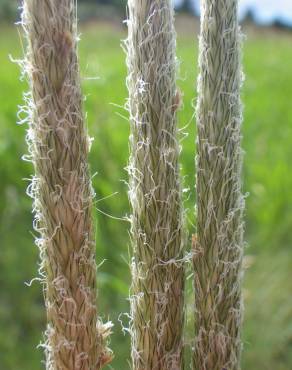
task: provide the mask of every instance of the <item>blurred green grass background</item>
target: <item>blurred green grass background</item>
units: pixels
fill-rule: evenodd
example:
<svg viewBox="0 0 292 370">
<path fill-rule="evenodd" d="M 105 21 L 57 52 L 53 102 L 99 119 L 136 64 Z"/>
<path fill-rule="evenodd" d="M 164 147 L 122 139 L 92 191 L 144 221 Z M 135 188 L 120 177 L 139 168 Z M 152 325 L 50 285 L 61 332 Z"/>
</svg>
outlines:
<svg viewBox="0 0 292 370">
<path fill-rule="evenodd" d="M 288 370 L 292 368 L 292 163 L 292 68 L 292 32 L 268 29 L 260 30 L 250 26 L 245 30 L 247 38 L 244 44 L 244 69 L 246 77 L 242 94 L 244 106 L 243 147 L 245 151 L 244 164 L 244 191 L 248 192 L 246 214 L 247 261 L 250 266 L 246 272 L 244 285 L 245 307 L 245 318 L 243 334 L 243 370 Z M 125 56 L 119 43 L 126 37 L 126 30 L 117 23 L 91 23 L 82 26 L 79 48 L 83 90 L 86 97 L 85 106 L 90 135 L 95 138 L 90 155 L 90 159 L 94 188 L 96 192 L 96 242 L 98 263 L 104 262 L 98 269 L 99 307 L 104 319 L 111 319 L 115 324 L 111 345 L 115 353 L 115 359 L 110 368 L 122 370 L 129 368 L 129 336 L 123 334 L 121 323 L 127 327 L 128 297 L 129 275 L 129 224 L 118 219 L 130 213 L 127 197 L 127 172 L 129 123 L 123 107 L 127 98 Z M 30 288 L 24 284 L 37 276 L 38 264 L 38 252 L 33 242 L 31 200 L 25 193 L 28 181 L 33 172 L 31 164 L 20 159 L 27 151 L 25 140 L 27 125 L 17 125 L 16 121 L 24 118 L 23 114 L 17 119 L 17 106 L 23 104 L 22 93 L 27 90 L 27 84 L 20 80 L 19 66 L 10 62 L 9 53 L 16 59 L 23 57 L 21 40 L 15 27 L 1 25 L 0 30 L 0 220 L 1 243 L 0 258 L 0 370 L 33 370 L 44 368 L 42 349 L 35 349 L 42 340 L 42 333 L 45 328 L 45 313 L 40 283 L 34 282 Z M 181 158 L 184 187 L 190 191 L 184 194 L 190 233 L 195 232 L 194 206 L 195 202 L 194 180 L 195 132 L 194 106 L 196 95 L 197 61 L 197 23 L 193 18 L 177 17 L 178 41 L 178 54 L 180 62 L 179 86 L 184 96 L 184 105 L 179 114 L 182 150 Z M 192 279 L 189 275 L 188 282 L 186 346 L 188 348 L 192 335 Z"/>
</svg>

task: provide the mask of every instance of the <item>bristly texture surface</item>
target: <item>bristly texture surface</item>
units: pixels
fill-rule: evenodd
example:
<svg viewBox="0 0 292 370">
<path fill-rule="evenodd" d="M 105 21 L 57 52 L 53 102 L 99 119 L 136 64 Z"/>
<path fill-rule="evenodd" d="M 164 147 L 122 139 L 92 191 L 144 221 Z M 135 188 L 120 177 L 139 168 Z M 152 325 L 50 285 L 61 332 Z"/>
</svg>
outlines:
<svg viewBox="0 0 292 370">
<path fill-rule="evenodd" d="M 27 99 L 29 111 L 29 123 L 28 138 L 30 152 L 36 173 L 29 191 L 34 198 L 35 226 L 41 236 L 37 241 L 40 248 L 45 287 L 44 291 L 48 323 L 45 346 L 47 359 L 46 368 L 50 370 L 97 370 L 110 360 L 110 354 L 103 344 L 104 338 L 108 335 L 109 325 L 103 326 L 98 320 L 96 302 L 96 279 L 95 246 L 92 217 L 92 200 L 93 194 L 87 161 L 89 142 L 86 132 L 82 110 L 82 99 L 80 90 L 77 54 L 76 5 L 74 0 L 24 0 L 23 22 L 28 42 L 28 52 L 25 67 L 29 77 L 31 94 Z"/>
<path fill-rule="evenodd" d="M 241 291 L 243 243 L 242 238 L 243 233 L 242 212 L 244 205 L 244 199 L 241 193 L 241 151 L 240 147 L 241 137 L 240 129 L 242 118 L 239 92 L 242 78 L 240 63 L 240 36 L 237 18 L 237 0 L 202 0 L 201 25 L 198 92 L 197 121 L 198 136 L 197 145 L 197 235 L 194 239 L 195 307 L 196 312 L 195 323 L 196 335 L 194 353 L 194 370 L 238 370 L 240 366 L 240 357 L 241 347 L 240 332 L 242 317 L 242 306 Z"/>
<path fill-rule="evenodd" d="M 134 370 L 182 370 L 182 334 L 184 322 L 184 307 L 183 224 L 178 164 L 179 148 L 177 137 L 176 112 L 179 104 L 179 94 L 176 88 L 176 63 L 175 50 L 176 46 L 172 4 L 170 0 L 129 0 L 128 4 L 129 10 L 127 50 L 129 102 L 131 129 L 130 143 L 131 155 L 129 167 L 130 183 L 129 196 L 133 211 L 131 228 L 133 251 L 132 268 L 131 311 L 132 361 Z"/>
</svg>

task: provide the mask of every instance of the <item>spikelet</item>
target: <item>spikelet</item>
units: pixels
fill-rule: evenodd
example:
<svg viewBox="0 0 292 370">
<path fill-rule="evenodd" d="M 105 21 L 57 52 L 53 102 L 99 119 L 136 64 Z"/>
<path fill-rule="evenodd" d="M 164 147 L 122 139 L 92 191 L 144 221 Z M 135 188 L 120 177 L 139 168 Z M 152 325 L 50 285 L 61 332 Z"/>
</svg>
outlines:
<svg viewBox="0 0 292 370">
<path fill-rule="evenodd" d="M 244 205 L 244 199 L 241 192 L 241 124 L 242 118 L 240 98 L 240 89 L 242 77 L 240 58 L 240 35 L 237 17 L 237 0 L 202 0 L 199 68 L 197 118 L 197 129 L 198 133 L 197 146 L 197 235 L 193 238 L 195 283 L 195 327 L 196 335 L 194 353 L 194 370 L 236 370 L 240 369 L 242 306 L 241 290 L 243 243 L 243 227 L 242 216 Z"/>
<path fill-rule="evenodd" d="M 82 110 L 82 98 L 80 89 L 77 53 L 76 2 L 72 0 L 25 0 L 23 8 L 23 23 L 28 45 L 25 67 L 29 79 L 31 95 L 28 105 L 30 110 L 28 135 L 29 149 L 35 169 L 35 176 L 30 187 L 30 194 L 34 198 L 35 228 L 41 235 L 37 241 L 41 256 L 41 269 L 44 276 L 44 291 L 48 324 L 46 332 L 46 341 L 44 345 L 47 359 L 45 367 L 49 370 L 97 370 L 110 361 L 111 355 L 104 345 L 104 341 L 109 332 L 107 324 L 106 328 L 99 322 L 96 304 L 96 277 L 95 246 L 92 213 L 92 205 L 93 193 L 87 159 L 89 146 Z"/>
<path fill-rule="evenodd" d="M 129 104 L 131 127 L 130 145 L 131 153 L 129 168 L 130 183 L 129 196 L 133 211 L 131 232 L 133 249 L 132 267 L 131 312 L 132 361 L 134 370 L 179 370 L 183 368 L 182 349 L 183 345 L 182 334 L 184 322 L 184 269 L 183 246 L 183 221 L 178 161 L 179 151 L 177 135 L 176 112 L 179 106 L 180 95 L 176 87 L 176 59 L 175 55 L 176 39 L 173 22 L 172 2 L 168 0 L 129 0 L 128 5 L 129 11 L 127 49 Z"/>
</svg>

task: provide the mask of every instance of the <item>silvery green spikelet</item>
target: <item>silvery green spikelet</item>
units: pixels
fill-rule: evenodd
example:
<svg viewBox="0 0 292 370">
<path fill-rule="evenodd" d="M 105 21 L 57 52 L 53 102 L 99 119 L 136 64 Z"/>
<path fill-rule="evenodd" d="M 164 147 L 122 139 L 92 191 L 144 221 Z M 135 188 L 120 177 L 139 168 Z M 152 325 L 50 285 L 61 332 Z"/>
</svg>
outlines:
<svg viewBox="0 0 292 370">
<path fill-rule="evenodd" d="M 196 170 L 197 174 L 197 234 L 194 239 L 195 305 L 195 325 L 194 370 L 236 370 L 240 369 L 242 306 L 241 290 L 243 243 L 243 226 L 242 215 L 244 200 L 241 190 L 241 126 L 242 116 L 240 98 L 240 88 L 242 80 L 240 53 L 240 35 L 237 17 L 237 0 L 201 0 L 201 25 L 199 65 L 200 73 L 198 83 L 197 128 L 198 133 Z"/>
<path fill-rule="evenodd" d="M 128 0 L 129 11 L 127 49 L 129 104 L 131 127 L 130 145 L 131 153 L 129 166 L 130 184 L 129 196 L 133 211 L 131 232 L 133 249 L 131 300 L 131 320 L 132 360 L 134 370 L 179 370 L 183 368 L 182 349 L 183 345 L 182 336 L 184 321 L 184 307 L 183 222 L 178 162 L 179 150 L 177 135 L 176 113 L 179 103 L 179 94 L 176 87 L 176 63 L 175 50 L 176 46 L 172 4 L 171 0 Z"/>
</svg>

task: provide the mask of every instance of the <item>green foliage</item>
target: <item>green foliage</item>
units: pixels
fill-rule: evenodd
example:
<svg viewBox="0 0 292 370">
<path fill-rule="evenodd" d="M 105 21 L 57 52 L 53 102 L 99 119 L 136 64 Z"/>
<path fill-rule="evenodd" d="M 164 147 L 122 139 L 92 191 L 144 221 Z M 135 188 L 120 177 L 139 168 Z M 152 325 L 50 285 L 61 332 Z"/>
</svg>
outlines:
<svg viewBox="0 0 292 370">
<path fill-rule="evenodd" d="M 17 12 L 18 2 L 17 0 L 0 0 L 0 20 L 16 20 L 17 16 Z"/>
<path fill-rule="evenodd" d="M 246 306 L 245 311 L 243 370 L 291 370 L 292 310 L 291 288 L 292 274 L 291 226 L 292 222 L 292 164 L 292 108 L 290 96 L 292 81 L 290 61 L 292 57 L 291 34 L 257 31 L 249 34 L 244 49 L 244 66 L 246 77 L 243 94 L 245 108 L 243 129 L 244 133 L 243 147 L 245 151 L 244 172 L 245 190 L 250 192 L 247 202 L 247 238 L 249 245 L 245 253 L 252 256 L 253 264 L 246 274 L 245 285 Z M 124 105 L 127 94 L 125 84 L 126 68 L 124 63 L 125 55 L 119 46 L 121 38 L 126 38 L 125 33 L 110 25 L 91 25 L 83 29 L 79 48 L 82 66 L 83 89 L 87 97 L 85 102 L 90 134 L 95 138 L 90 156 L 92 173 L 97 173 L 93 180 L 97 197 L 96 208 L 98 264 L 106 260 L 98 269 L 99 291 L 102 298 L 101 312 L 106 312 L 115 325 L 111 346 L 115 351 L 114 369 L 128 370 L 129 348 L 129 336 L 123 336 L 119 319 L 127 326 L 127 317 L 119 313 L 129 312 L 128 289 L 130 279 L 128 223 L 109 217 L 103 213 L 119 218 L 130 214 L 127 196 L 127 172 L 123 169 L 127 166 L 129 122 L 121 116 L 127 116 L 125 111 L 117 106 Z M 41 331 L 45 329 L 45 313 L 40 285 L 35 281 L 30 289 L 23 284 L 37 276 L 38 251 L 33 242 L 32 229 L 31 199 L 25 196 L 27 180 L 33 172 L 31 164 L 20 160 L 27 151 L 24 138 L 26 127 L 16 125 L 17 105 L 22 104 L 22 91 L 27 89 L 26 84 L 19 81 L 19 68 L 9 61 L 8 54 L 16 58 L 23 57 L 16 29 L 2 26 L 0 36 L 1 63 L 0 76 L 0 179 L 0 229 L 1 237 L 0 260 L 0 369 L 15 370 L 36 370 L 41 368 L 42 350 L 35 348 L 42 339 Z M 190 193 L 185 193 L 191 233 L 194 229 L 193 211 L 194 197 L 194 124 L 192 102 L 194 97 L 197 72 L 194 67 L 197 56 L 195 52 L 193 31 L 189 32 L 188 23 L 184 20 L 179 22 L 183 27 L 179 27 L 178 52 L 182 62 L 179 85 L 184 93 L 184 107 L 179 116 L 180 125 L 189 135 L 182 140 L 182 173 L 185 177 L 184 188 L 190 188 Z M 190 339 L 193 328 L 189 323 L 186 341 Z"/>
<path fill-rule="evenodd" d="M 78 0 L 78 6 L 79 20 L 83 21 L 88 20 L 94 18 L 108 18 L 114 15 L 118 15 L 125 14 L 126 6 L 126 0 Z M 0 21 L 16 21 L 19 16 L 19 7 L 22 1 L 18 0 L 0 0 Z"/>
<path fill-rule="evenodd" d="M 104 4 L 108 4 L 116 6 L 120 8 L 124 7 L 126 5 L 126 1 L 124 0 L 97 0 L 97 3 Z"/>
</svg>

